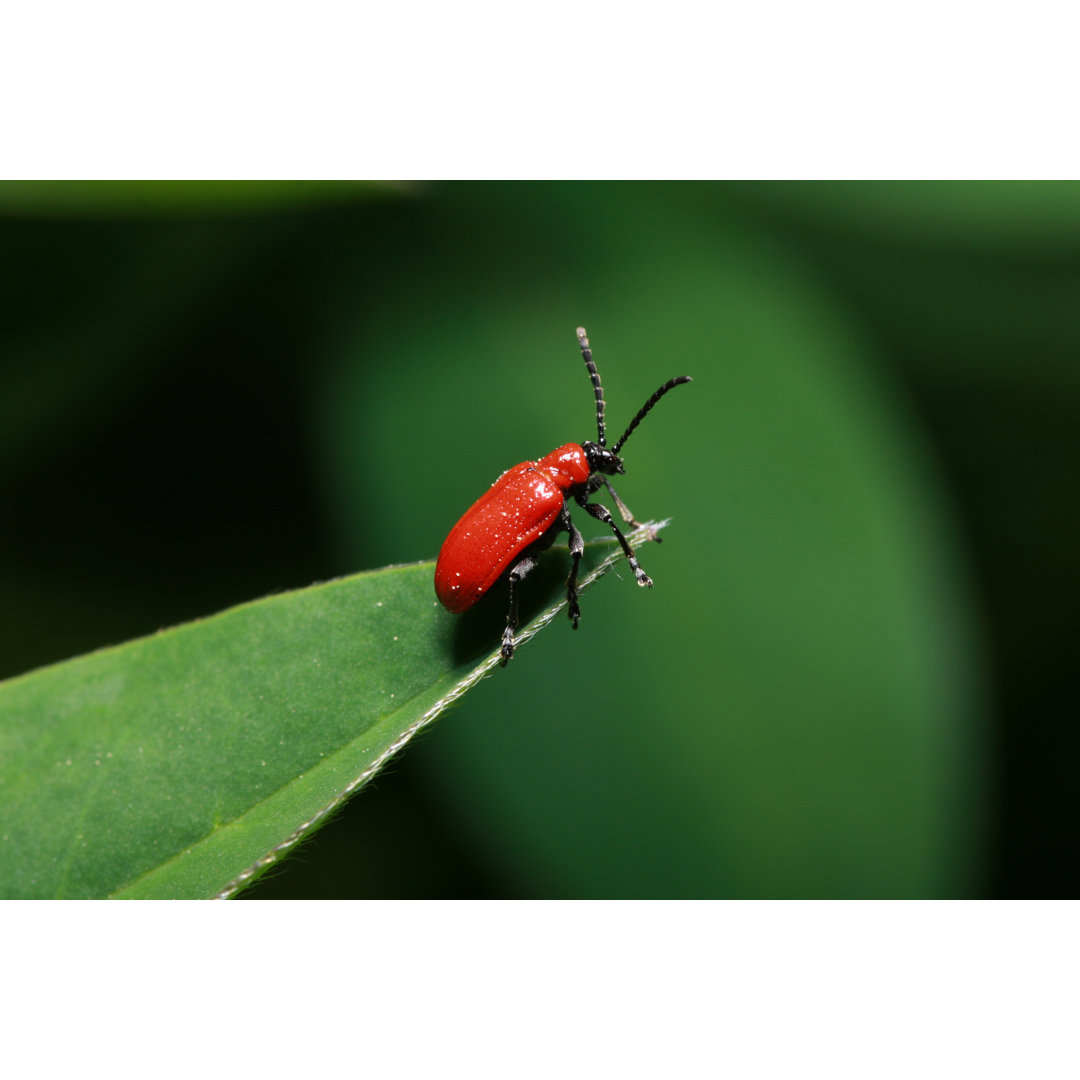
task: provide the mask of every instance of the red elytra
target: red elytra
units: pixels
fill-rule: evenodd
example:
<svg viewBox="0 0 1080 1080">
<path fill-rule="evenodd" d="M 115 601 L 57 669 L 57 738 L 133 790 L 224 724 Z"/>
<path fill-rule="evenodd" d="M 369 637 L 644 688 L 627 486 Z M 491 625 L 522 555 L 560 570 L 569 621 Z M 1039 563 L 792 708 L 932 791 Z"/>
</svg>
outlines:
<svg viewBox="0 0 1080 1080">
<path fill-rule="evenodd" d="M 451 531 L 442 546 L 435 574 L 435 588 L 439 599 L 450 612 L 459 613 L 469 609 L 489 590 L 525 547 L 539 540 L 555 522 L 565 504 L 566 493 L 576 486 L 587 483 L 590 473 L 584 449 L 579 444 L 566 444 L 537 461 L 522 462 L 501 475 L 473 505 Z"/>
<path fill-rule="evenodd" d="M 567 500 L 573 498 L 587 513 L 610 526 L 641 586 L 653 587 L 632 549 L 604 505 L 587 501 L 602 485 L 608 489 L 625 522 L 632 527 L 640 526 L 608 481 L 607 476 L 625 473 L 618 452 L 642 419 L 669 390 L 691 380 L 687 375 L 668 380 L 644 404 L 613 448 L 606 448 L 603 391 L 584 328 L 578 328 L 577 337 L 595 392 L 598 442 L 567 443 L 536 461 L 525 461 L 504 472 L 458 521 L 443 543 L 435 570 L 435 591 L 442 604 L 453 614 L 468 610 L 506 573 L 510 586 L 510 607 L 501 647 L 501 662 L 504 666 L 514 653 L 514 636 L 517 625 L 517 585 L 536 565 L 536 557 L 561 531 L 568 531 L 572 567 L 567 583 L 568 614 L 576 630 L 580 616 L 576 579 L 585 544 L 567 509 Z"/>
</svg>

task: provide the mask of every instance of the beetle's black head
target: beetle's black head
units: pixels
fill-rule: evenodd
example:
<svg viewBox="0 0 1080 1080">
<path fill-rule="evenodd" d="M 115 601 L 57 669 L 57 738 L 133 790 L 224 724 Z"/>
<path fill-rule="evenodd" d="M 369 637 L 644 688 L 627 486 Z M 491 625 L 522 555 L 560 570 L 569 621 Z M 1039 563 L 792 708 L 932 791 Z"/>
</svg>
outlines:
<svg viewBox="0 0 1080 1080">
<path fill-rule="evenodd" d="M 599 473 L 609 475 L 617 475 L 625 473 L 622 460 L 612 450 L 590 441 L 581 443 L 591 473 Z"/>
</svg>

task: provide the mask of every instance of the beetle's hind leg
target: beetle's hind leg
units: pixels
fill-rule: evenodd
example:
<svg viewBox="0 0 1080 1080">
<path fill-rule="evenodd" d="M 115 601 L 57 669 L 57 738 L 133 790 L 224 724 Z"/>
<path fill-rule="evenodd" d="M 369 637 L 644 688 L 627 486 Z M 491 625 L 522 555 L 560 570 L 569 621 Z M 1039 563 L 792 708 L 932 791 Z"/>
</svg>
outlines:
<svg viewBox="0 0 1080 1080">
<path fill-rule="evenodd" d="M 567 581 L 567 592 L 568 612 L 573 628 L 577 630 L 581 612 L 578 601 L 578 592 L 577 588 L 579 565 L 584 552 L 584 543 L 583 536 L 574 524 L 567 508 L 564 506 L 560 516 L 560 525 L 569 532 L 568 546 L 572 561 L 571 571 Z"/>
<path fill-rule="evenodd" d="M 518 622 L 518 585 L 537 565 L 537 559 L 532 554 L 522 554 L 508 572 L 510 600 L 506 626 L 502 640 L 500 665 L 505 667 L 514 654 L 515 646 L 514 640 Z"/>
</svg>

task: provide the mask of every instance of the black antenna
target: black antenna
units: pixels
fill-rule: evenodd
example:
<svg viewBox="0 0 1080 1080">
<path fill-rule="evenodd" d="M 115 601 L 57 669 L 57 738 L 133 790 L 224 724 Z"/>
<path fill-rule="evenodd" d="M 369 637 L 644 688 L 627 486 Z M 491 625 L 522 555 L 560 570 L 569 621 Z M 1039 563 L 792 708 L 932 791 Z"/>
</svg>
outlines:
<svg viewBox="0 0 1080 1080">
<path fill-rule="evenodd" d="M 624 433 L 612 449 L 612 453 L 616 455 L 641 421 L 663 396 L 676 386 L 693 380 L 688 376 L 680 376 L 669 380 L 656 390 L 633 419 Z"/>
<path fill-rule="evenodd" d="M 605 426 L 604 417 L 605 405 L 601 383 L 597 368 L 593 360 L 585 328 L 579 327 L 576 332 L 581 350 L 594 388 L 598 431 L 598 446 L 605 447 Z"/>
</svg>

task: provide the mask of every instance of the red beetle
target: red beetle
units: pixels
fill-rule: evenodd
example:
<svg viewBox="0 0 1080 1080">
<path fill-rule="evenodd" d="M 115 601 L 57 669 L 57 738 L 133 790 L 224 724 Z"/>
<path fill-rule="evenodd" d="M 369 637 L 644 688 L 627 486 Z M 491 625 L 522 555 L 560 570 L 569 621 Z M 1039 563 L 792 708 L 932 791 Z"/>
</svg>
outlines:
<svg viewBox="0 0 1080 1080">
<path fill-rule="evenodd" d="M 587 513 L 610 526 L 641 586 L 652 587 L 653 582 L 642 569 L 630 545 L 604 505 L 587 501 L 601 486 L 606 486 L 627 525 L 640 526 L 607 480 L 607 476 L 625 473 L 618 452 L 643 418 L 668 391 L 691 380 L 689 376 L 676 377 L 663 384 L 641 408 L 615 446 L 606 448 L 603 391 L 584 328 L 577 328 L 577 337 L 595 392 L 598 442 L 567 443 L 537 461 L 525 461 L 504 472 L 461 518 L 444 541 L 436 566 L 434 582 L 438 598 L 452 614 L 470 609 L 508 569 L 510 606 L 501 649 L 501 665 L 505 665 L 514 653 L 514 637 L 517 626 L 517 585 L 537 564 L 537 555 L 551 544 L 558 533 L 568 531 L 572 565 L 567 584 L 568 614 L 576 630 L 580 616 L 577 589 L 578 569 L 585 545 L 581 534 L 571 519 L 566 500 L 572 497 Z"/>
</svg>

